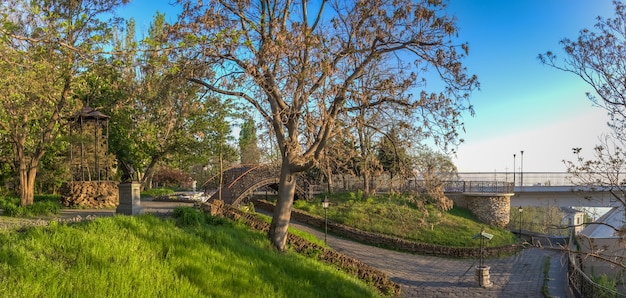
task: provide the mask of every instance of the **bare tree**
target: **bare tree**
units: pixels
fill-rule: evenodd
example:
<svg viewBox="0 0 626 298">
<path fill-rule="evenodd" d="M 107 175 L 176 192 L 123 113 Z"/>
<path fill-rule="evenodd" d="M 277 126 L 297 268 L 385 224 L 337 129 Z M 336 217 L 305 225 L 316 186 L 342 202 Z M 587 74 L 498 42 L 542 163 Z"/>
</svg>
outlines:
<svg viewBox="0 0 626 298">
<path fill-rule="evenodd" d="M 461 125 L 459 119 L 460 112 L 471 108 L 468 103 L 469 93 L 478 86 L 477 77 L 469 75 L 459 60 L 465 55 L 456 51 L 461 48 L 467 54 L 467 44 L 455 44 L 453 40 L 458 32 L 453 19 L 444 13 L 445 5 L 437 1 L 398 1 L 384 0 L 362 1 L 321 1 L 318 5 L 309 7 L 309 1 L 227 1 L 212 1 L 205 5 L 198 5 L 197 1 L 181 0 L 184 9 L 173 31 L 179 36 L 182 44 L 196 47 L 198 55 L 214 73 L 215 80 L 202 82 L 208 89 L 219 94 L 240 98 L 252 105 L 272 128 L 281 153 L 281 166 L 277 204 L 269 233 L 270 240 L 277 249 L 284 250 L 296 183 L 295 175 L 313 166 L 331 137 L 340 115 L 344 115 L 351 109 L 384 109 L 393 101 L 402 101 L 416 113 L 431 111 L 432 118 L 423 119 L 424 129 L 431 130 L 436 126 L 437 135 L 442 142 L 452 141 Z M 439 93 L 422 92 L 417 97 L 405 96 L 372 98 L 358 102 L 356 106 L 347 106 L 355 83 L 367 70 L 382 65 L 399 73 L 408 72 L 415 83 L 427 78 L 421 72 L 427 69 L 444 83 L 444 90 Z M 398 95 L 407 90 L 403 82 L 390 81 L 386 88 Z"/>
<path fill-rule="evenodd" d="M 626 180 L 624 176 L 626 168 L 626 152 L 623 147 L 626 143 L 626 76 L 626 56 L 623 51 L 626 46 L 626 5 L 614 0 L 615 18 L 598 17 L 595 30 L 583 29 L 576 40 L 564 39 L 560 41 L 567 56 L 561 62 L 552 51 L 538 56 L 541 62 L 557 69 L 574 74 L 592 87 L 595 92 L 588 92 L 586 95 L 593 104 L 606 110 L 610 118 L 608 125 L 613 133 L 601 137 L 600 142 L 593 150 L 593 157 L 589 158 L 582 157 L 583 148 L 572 148 L 577 158 L 573 161 L 564 161 L 576 184 L 580 185 L 598 187 L 609 191 L 614 199 L 621 204 L 623 210 L 626 206 Z M 624 234 L 624 223 L 615 226 L 607 225 L 611 229 L 610 234 L 620 235 L 619 242 L 613 242 L 614 248 L 605 243 L 598 245 L 592 238 L 583 239 L 584 252 L 585 258 L 592 258 L 604 261 L 615 272 L 614 268 L 624 269 L 625 252 L 623 248 Z"/>
<path fill-rule="evenodd" d="M 598 32 L 587 29 L 582 29 L 577 40 L 564 39 L 560 42 L 568 56 L 560 62 L 552 51 L 538 56 L 539 60 L 543 63 L 560 70 L 575 74 L 592 87 L 595 92 L 587 92 L 587 96 L 592 103 L 607 110 L 610 120 L 608 124 L 611 129 L 612 133 L 601 138 L 600 144 L 594 148 L 594 157 L 586 160 L 581 154 L 582 148 L 572 148 L 576 157 L 576 161 L 565 161 L 568 168 L 568 172 L 572 173 L 577 183 L 582 185 L 599 186 L 610 189 L 617 200 L 626 206 L 626 191 L 623 187 L 626 181 L 622 175 L 626 169 L 626 156 L 623 148 L 626 143 L 626 84 L 626 56 L 622 54 L 626 44 L 626 7 L 618 1 L 614 1 L 616 15 L 614 19 L 598 17 L 595 28 Z"/>
<path fill-rule="evenodd" d="M 608 114 L 611 118 L 609 125 L 612 129 L 616 139 L 623 143 L 626 138 L 625 132 L 626 124 L 626 57 L 623 53 L 626 42 L 626 8 L 622 2 L 614 1 L 616 15 L 614 19 L 598 17 L 595 27 L 596 31 L 586 29 L 580 30 L 580 35 L 577 40 L 563 39 L 559 41 L 568 57 L 560 61 L 554 53 L 549 51 L 538 56 L 539 60 L 545 64 L 560 70 L 575 74 L 592 87 L 595 92 L 587 92 L 587 96 L 592 103 L 607 110 Z"/>
</svg>

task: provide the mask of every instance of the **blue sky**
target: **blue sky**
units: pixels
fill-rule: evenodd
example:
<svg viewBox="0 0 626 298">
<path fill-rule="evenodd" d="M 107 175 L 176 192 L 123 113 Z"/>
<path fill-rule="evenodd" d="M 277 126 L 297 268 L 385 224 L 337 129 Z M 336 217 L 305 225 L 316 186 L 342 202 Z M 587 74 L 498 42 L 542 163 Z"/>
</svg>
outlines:
<svg viewBox="0 0 626 298">
<path fill-rule="evenodd" d="M 562 161 L 574 159 L 570 148 L 582 147 L 584 152 L 591 152 L 601 133 L 607 132 L 606 125 L 608 118 L 604 110 L 592 106 L 584 94 L 592 89 L 574 75 L 542 65 L 537 59 L 538 54 L 552 51 L 565 58 L 558 41 L 564 38 L 576 39 L 581 28 L 593 28 L 597 16 L 614 17 L 613 4 L 608 0 L 451 0 L 448 7 L 449 14 L 456 16 L 460 27 L 459 40 L 468 42 L 470 47 L 469 56 L 463 61 L 470 72 L 478 75 L 482 90 L 473 93 L 471 100 L 476 112 L 476 116 L 464 115 L 466 133 L 461 136 L 465 141 L 457 150 L 457 154 L 453 160 L 460 171 L 505 172 L 513 169 L 513 154 L 517 154 L 516 168 L 520 170 L 520 151 L 524 150 L 523 171 L 566 171 Z M 167 0 L 134 0 L 119 13 L 124 17 L 134 16 L 138 21 L 137 30 L 146 32 L 149 24 L 149 18 L 157 10 L 166 12 L 166 20 L 171 21 L 175 19 Z"/>
<path fill-rule="evenodd" d="M 513 154 L 517 154 L 516 169 L 521 170 L 520 150 L 524 150 L 523 171 L 566 171 L 562 160 L 574 160 L 571 148 L 582 147 L 584 152 L 590 153 L 600 134 L 609 131 L 606 127 L 607 117 L 605 111 L 592 105 L 584 94 L 592 88 L 575 75 L 544 66 L 537 59 L 538 54 L 552 51 L 562 58 L 566 57 L 558 41 L 564 38 L 577 39 L 579 30 L 593 27 L 597 16 L 614 17 L 614 9 L 610 0 L 541 0 L 508 1 L 484 0 L 466 1 L 456 0 L 449 3 L 449 13 L 457 16 L 460 29 L 459 39 L 469 42 L 470 54 L 464 62 L 470 71 L 478 75 L 482 90 L 471 94 L 476 113 L 475 117 L 465 117 L 466 128 L 465 143 L 460 146 L 454 161 L 460 171 L 511 171 L 513 167 Z"/>
</svg>

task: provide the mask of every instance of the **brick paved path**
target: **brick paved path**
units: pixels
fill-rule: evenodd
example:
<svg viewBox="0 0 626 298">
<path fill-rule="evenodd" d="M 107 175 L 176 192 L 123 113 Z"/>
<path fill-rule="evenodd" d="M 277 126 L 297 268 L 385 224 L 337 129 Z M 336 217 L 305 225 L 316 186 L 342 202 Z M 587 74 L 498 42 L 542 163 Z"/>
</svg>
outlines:
<svg viewBox="0 0 626 298">
<path fill-rule="evenodd" d="M 484 260 L 485 265 L 490 266 L 490 277 L 493 287 L 487 289 L 479 287 L 474 276 L 478 261 L 465 259 L 453 259 L 404 253 L 361 244 L 356 242 L 328 235 L 328 245 L 339 252 L 355 258 L 388 274 L 389 278 L 402 286 L 402 296 L 407 297 L 544 297 L 541 291 L 544 281 L 544 263 L 549 255 L 551 260 L 549 292 L 552 297 L 566 297 L 565 288 L 565 277 L 560 253 L 550 250 L 535 248 L 526 249 L 515 256 L 498 259 L 488 259 Z M 323 232 L 292 222 L 291 225 L 315 235 L 323 240 Z"/>
</svg>

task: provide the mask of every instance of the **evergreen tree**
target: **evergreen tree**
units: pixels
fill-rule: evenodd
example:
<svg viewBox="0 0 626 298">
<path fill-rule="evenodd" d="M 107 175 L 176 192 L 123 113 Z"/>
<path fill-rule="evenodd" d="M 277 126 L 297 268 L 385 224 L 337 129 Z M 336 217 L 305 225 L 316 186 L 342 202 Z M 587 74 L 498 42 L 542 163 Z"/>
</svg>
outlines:
<svg viewBox="0 0 626 298">
<path fill-rule="evenodd" d="M 256 128 L 254 120 L 250 116 L 246 115 L 239 134 L 239 139 L 240 159 L 242 164 L 260 164 L 260 152 L 257 143 L 257 135 Z"/>
</svg>

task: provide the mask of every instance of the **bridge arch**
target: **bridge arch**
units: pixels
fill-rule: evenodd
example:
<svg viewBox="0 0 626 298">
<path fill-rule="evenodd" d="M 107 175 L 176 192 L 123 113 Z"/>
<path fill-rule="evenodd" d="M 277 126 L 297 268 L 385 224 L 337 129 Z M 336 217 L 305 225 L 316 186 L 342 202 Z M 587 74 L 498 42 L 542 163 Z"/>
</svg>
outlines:
<svg viewBox="0 0 626 298">
<path fill-rule="evenodd" d="M 256 190 L 266 186 L 278 191 L 280 168 L 274 165 L 237 165 L 223 172 L 223 181 L 221 189 L 221 199 L 226 203 L 235 206 L 245 201 L 246 198 Z M 311 199 L 310 187 L 308 181 L 302 177 L 298 177 L 297 181 L 295 199 Z M 215 200 L 219 198 L 219 190 L 211 196 L 210 200 Z M 209 181 L 203 185 L 206 186 Z"/>
</svg>

